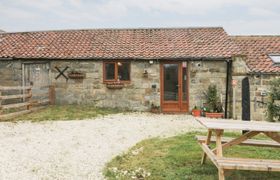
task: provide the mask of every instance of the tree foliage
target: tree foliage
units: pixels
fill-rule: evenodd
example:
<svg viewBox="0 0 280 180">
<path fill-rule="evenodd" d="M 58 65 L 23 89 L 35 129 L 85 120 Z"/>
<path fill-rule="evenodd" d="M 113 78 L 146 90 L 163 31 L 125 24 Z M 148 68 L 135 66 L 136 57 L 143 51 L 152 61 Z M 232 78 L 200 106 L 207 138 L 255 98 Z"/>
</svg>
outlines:
<svg viewBox="0 0 280 180">
<path fill-rule="evenodd" d="M 267 116 L 269 121 L 280 121 L 280 103 L 279 105 L 280 97 L 280 78 L 277 78 L 271 81 L 271 86 L 269 95 L 269 99 L 267 109 Z"/>
</svg>

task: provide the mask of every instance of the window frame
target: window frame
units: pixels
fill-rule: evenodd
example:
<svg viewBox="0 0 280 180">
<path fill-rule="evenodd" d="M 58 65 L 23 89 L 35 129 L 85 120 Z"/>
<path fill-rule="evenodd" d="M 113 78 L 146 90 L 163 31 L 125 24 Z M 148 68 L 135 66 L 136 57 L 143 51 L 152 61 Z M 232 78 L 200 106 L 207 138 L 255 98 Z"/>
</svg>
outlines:
<svg viewBox="0 0 280 180">
<path fill-rule="evenodd" d="M 131 81 L 131 62 L 129 61 L 117 60 L 113 60 L 115 61 L 103 61 L 103 83 L 109 83 L 118 82 L 118 64 L 119 62 L 122 63 L 128 63 L 129 71 L 129 80 L 120 80 L 119 82 L 126 83 L 130 83 Z M 110 80 L 107 80 L 106 77 L 106 64 L 111 64 L 114 63 L 114 69 L 115 71 L 114 75 L 114 79 Z"/>
</svg>

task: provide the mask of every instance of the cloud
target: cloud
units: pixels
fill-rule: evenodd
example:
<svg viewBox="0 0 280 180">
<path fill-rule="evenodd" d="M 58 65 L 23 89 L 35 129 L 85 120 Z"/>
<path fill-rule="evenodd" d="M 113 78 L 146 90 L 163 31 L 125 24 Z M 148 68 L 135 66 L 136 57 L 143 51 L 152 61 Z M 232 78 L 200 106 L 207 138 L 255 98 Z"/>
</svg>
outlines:
<svg viewBox="0 0 280 180">
<path fill-rule="evenodd" d="M 184 0 L 93 0 L 95 1 L 87 0 L 0 0 L 0 20 L 1 28 L 12 31 L 46 29 L 57 28 L 61 29 L 68 28 L 101 27 L 128 27 L 135 26 L 139 27 L 144 26 L 189 26 L 198 25 L 202 26 L 209 25 L 218 26 L 216 25 L 232 27 L 238 33 L 250 29 L 255 33 L 256 26 L 262 26 L 258 29 L 265 29 L 263 26 L 267 27 L 273 27 L 279 35 L 280 25 L 270 24 L 277 22 L 280 16 L 279 10 L 280 6 L 280 0 L 198 0 L 194 1 Z"/>
</svg>

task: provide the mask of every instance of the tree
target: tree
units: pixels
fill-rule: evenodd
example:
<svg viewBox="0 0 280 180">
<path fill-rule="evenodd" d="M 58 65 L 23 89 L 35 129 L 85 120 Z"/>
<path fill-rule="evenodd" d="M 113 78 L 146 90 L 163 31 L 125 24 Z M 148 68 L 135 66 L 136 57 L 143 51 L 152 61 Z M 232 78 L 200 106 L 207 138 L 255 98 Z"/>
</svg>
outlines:
<svg viewBox="0 0 280 180">
<path fill-rule="evenodd" d="M 280 78 L 276 78 L 271 81 L 271 85 L 269 95 L 269 99 L 267 109 L 267 114 L 268 120 L 273 122 L 276 121 L 280 121 L 280 106 L 279 102 L 280 98 Z"/>
</svg>

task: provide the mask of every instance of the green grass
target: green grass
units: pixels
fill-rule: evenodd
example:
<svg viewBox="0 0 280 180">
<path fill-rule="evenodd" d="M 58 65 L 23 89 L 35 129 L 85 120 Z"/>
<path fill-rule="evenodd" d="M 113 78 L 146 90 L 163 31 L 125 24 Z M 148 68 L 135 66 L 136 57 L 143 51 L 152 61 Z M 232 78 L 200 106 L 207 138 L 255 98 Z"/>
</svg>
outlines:
<svg viewBox="0 0 280 180">
<path fill-rule="evenodd" d="M 12 119 L 12 121 L 29 120 L 34 121 L 55 120 L 80 120 L 85 119 L 94 118 L 101 115 L 102 116 L 110 114 L 119 113 L 123 111 L 116 109 L 102 108 L 98 108 L 93 106 L 83 105 L 53 105 L 55 106 L 50 106 L 46 108 L 33 113 L 24 115 L 17 118 Z"/>
<path fill-rule="evenodd" d="M 217 173 L 217 169 L 208 158 L 205 165 L 200 165 L 202 150 L 196 141 L 194 137 L 197 133 L 191 133 L 189 134 L 181 135 L 169 138 L 162 139 L 160 138 L 156 138 L 145 140 L 137 144 L 124 154 L 116 157 L 110 162 L 109 162 L 104 170 L 104 174 L 109 180 L 118 179 L 132 179 L 133 176 L 139 179 L 164 180 L 162 179 L 171 180 L 181 180 L 185 179 L 194 180 L 213 180 L 218 179 Z M 248 146 L 236 146 L 224 151 L 225 156 L 236 157 L 258 158 L 273 159 L 280 159 L 280 153 L 279 149 L 273 148 L 264 148 Z M 257 179 L 261 180 L 266 179 L 279 179 L 280 173 L 270 172 L 242 171 L 232 171 L 232 174 L 226 178 L 229 179 Z"/>
</svg>

